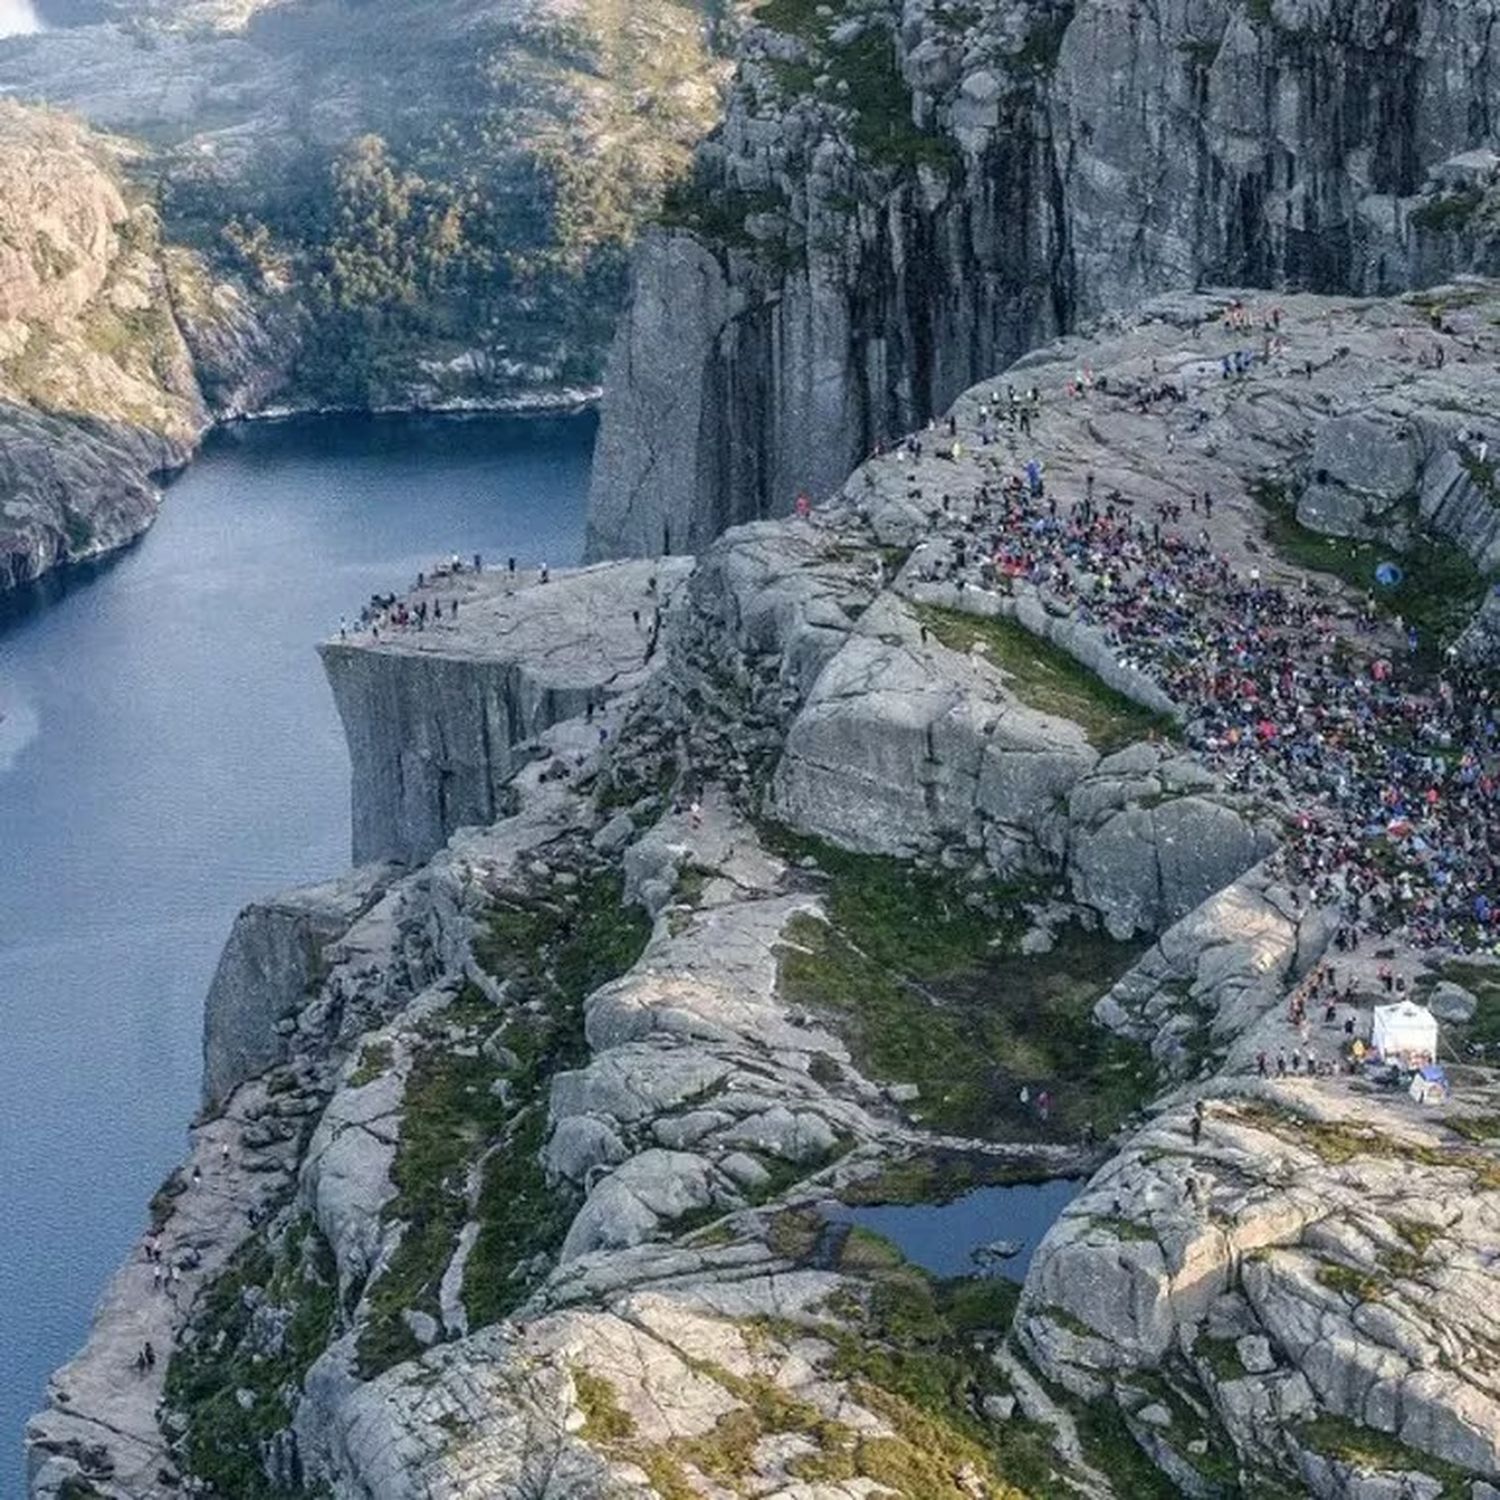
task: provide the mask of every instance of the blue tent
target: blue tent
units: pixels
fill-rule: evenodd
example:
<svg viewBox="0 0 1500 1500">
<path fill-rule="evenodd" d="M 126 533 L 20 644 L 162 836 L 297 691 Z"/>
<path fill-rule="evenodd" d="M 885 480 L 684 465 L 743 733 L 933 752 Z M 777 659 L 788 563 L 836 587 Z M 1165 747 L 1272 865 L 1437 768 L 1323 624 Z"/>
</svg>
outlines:
<svg viewBox="0 0 1500 1500">
<path fill-rule="evenodd" d="M 1377 583 L 1384 587 L 1397 587 L 1403 580 L 1404 575 L 1401 568 L 1392 561 L 1382 561 L 1375 569 L 1374 575 Z"/>
</svg>

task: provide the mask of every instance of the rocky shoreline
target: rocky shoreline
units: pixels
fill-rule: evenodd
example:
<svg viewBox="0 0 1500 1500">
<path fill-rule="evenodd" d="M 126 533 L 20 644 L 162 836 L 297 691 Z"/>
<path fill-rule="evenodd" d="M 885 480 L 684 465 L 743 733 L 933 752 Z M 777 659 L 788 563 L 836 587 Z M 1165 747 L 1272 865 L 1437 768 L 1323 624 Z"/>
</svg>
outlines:
<svg viewBox="0 0 1500 1500">
<path fill-rule="evenodd" d="M 366 408 L 342 406 L 272 407 L 228 414 L 207 424 L 187 446 L 165 444 L 150 458 L 142 479 L 131 481 L 123 491 L 106 489 L 92 509 L 94 530 L 81 551 L 69 547 L 50 555 L 43 545 L 16 564 L 17 551 L 12 551 L 12 572 L 0 581 L 0 590 L 16 590 L 70 567 L 101 562 L 137 541 L 149 530 L 166 498 L 165 487 L 189 468 L 212 431 L 229 430 L 242 423 L 271 423 L 315 416 L 470 416 L 499 415 L 535 416 L 572 415 L 595 408 L 601 393 L 593 389 L 567 390 L 512 398 Z M 9 446 L 3 467 L 23 467 L 27 460 L 14 430 L 4 439 Z M 110 466 L 109 486 L 119 485 L 120 447 L 106 449 Z M 86 508 L 71 479 L 61 481 L 68 487 L 66 508 Z M 70 432 L 60 441 L 72 444 L 75 435 Z M 46 419 L 37 417 L 36 426 L 45 429 Z"/>
<path fill-rule="evenodd" d="M 1477 281 L 1404 302 L 1292 297 L 1277 305 L 1276 349 L 1225 375 L 1220 359 L 1262 337 L 1230 326 L 1232 295 L 1172 297 L 1045 350 L 958 399 L 951 420 L 859 468 L 825 509 L 734 528 L 700 555 L 537 576 L 459 573 L 408 600 L 459 602 L 420 630 L 391 622 L 322 648 L 353 753 L 357 868 L 347 879 L 252 906 L 238 920 L 208 998 L 204 1111 L 188 1159 L 153 1203 L 153 1226 L 27 1432 L 33 1497 L 163 1500 L 165 1496 L 704 1495 L 1022 1497 L 1306 1493 L 1328 1500 L 1493 1500 L 1500 1487 L 1500 1378 L 1490 1331 L 1500 1292 L 1500 1082 L 1481 1058 L 1450 1063 L 1451 1100 L 1429 1107 L 1330 1067 L 1346 1034 L 1288 1018 L 1289 994 L 1317 994 L 1336 965 L 1338 1017 L 1362 1037 L 1383 991 L 1450 985 L 1449 1039 L 1481 1036 L 1500 993 L 1484 957 L 1396 934 L 1345 954 L 1339 905 L 1296 871 L 1306 800 L 1210 745 L 1182 680 L 1064 586 L 988 572 L 973 548 L 1002 481 L 1043 455 L 1046 493 L 1073 509 L 1092 496 L 1222 558 L 1224 584 L 1317 599 L 1340 651 L 1375 660 L 1402 639 L 1334 575 L 1375 549 L 1417 564 L 1430 529 L 1488 567 L 1497 521 L 1484 471 L 1464 464 L 1471 425 L 1493 407 L 1496 289 Z M 933 1278 L 881 1237 L 832 1221 L 832 1203 L 940 1201 L 985 1183 L 1091 1173 L 1015 1286 L 998 1277 Z M 996 419 L 1009 383 L 1040 392 L 1027 427 Z M 1481 573 L 1449 563 L 1454 610 L 1479 601 Z M 153 1289 L 157 1264 L 178 1268 L 175 1294 Z"/>
</svg>

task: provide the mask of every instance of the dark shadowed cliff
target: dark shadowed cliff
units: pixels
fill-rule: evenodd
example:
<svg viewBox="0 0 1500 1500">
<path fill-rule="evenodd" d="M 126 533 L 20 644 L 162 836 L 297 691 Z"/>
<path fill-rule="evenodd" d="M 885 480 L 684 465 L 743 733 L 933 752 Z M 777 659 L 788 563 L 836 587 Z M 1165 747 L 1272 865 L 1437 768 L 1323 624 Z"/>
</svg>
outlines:
<svg viewBox="0 0 1500 1500">
<path fill-rule="evenodd" d="M 635 256 L 631 305 L 614 350 L 591 503 L 591 556 L 697 548 L 732 522 L 788 511 L 798 490 L 827 494 L 876 442 L 908 430 L 1036 343 L 1159 290 L 1198 282 L 1378 294 L 1494 262 L 1491 134 L 1499 95 L 1490 6 L 1272 2 L 1140 5 L 1134 0 L 1086 0 L 1079 4 L 834 4 L 770 0 L 743 43 L 724 125 L 698 150 L 694 178 Z"/>
</svg>

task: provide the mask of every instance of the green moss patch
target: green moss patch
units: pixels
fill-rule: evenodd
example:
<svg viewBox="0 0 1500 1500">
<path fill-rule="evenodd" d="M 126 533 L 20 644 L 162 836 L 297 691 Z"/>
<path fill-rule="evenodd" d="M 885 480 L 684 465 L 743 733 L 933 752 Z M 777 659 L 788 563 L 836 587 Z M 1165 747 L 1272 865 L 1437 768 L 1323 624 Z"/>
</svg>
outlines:
<svg viewBox="0 0 1500 1500">
<path fill-rule="evenodd" d="M 1193 1346 L 1193 1355 L 1206 1364 L 1216 1380 L 1222 1383 L 1243 1378 L 1247 1373 L 1239 1357 L 1235 1341 L 1227 1338 L 1216 1338 L 1201 1333 Z"/>
<path fill-rule="evenodd" d="M 1394 1437 L 1334 1415 L 1326 1413 L 1296 1429 L 1297 1440 L 1309 1449 L 1348 1464 L 1365 1473 L 1391 1473 L 1414 1472 L 1425 1474 L 1443 1483 L 1443 1500 L 1463 1500 L 1469 1492 L 1471 1477 L 1458 1468 L 1407 1446 Z"/>
<path fill-rule="evenodd" d="M 1357 1303 L 1379 1300 L 1385 1289 L 1385 1282 L 1370 1273 L 1336 1263 L 1325 1263 L 1317 1267 L 1316 1278 L 1320 1284 L 1335 1291 Z"/>
<path fill-rule="evenodd" d="M 506 981 L 509 1006 L 500 1011 L 471 985 L 429 1022 L 407 1080 L 400 1142 L 392 1172 L 398 1195 L 385 1207 L 385 1218 L 404 1224 L 399 1244 L 367 1295 L 368 1318 L 359 1340 L 359 1366 L 366 1379 L 421 1351 L 402 1314 L 410 1308 L 439 1317 L 438 1288 L 471 1213 L 481 1228 L 465 1267 L 462 1295 L 471 1326 L 480 1327 L 508 1314 L 528 1295 L 540 1277 L 525 1264 L 556 1251 L 581 1200 L 574 1188 L 546 1183 L 539 1156 L 545 1138 L 547 1090 L 554 1074 L 587 1061 L 582 1002 L 595 989 L 634 964 L 650 931 L 644 915 L 623 906 L 618 878 L 599 875 L 554 898 L 512 893 L 498 901 L 474 947 L 480 962 Z M 482 1157 L 485 1162 L 475 1205 L 469 1203 L 470 1180 Z"/>
<path fill-rule="evenodd" d="M 368 1317 L 358 1345 L 360 1372 L 366 1379 L 422 1351 L 401 1314 L 408 1308 L 440 1318 L 439 1285 L 467 1216 L 467 1175 L 471 1161 L 504 1127 L 507 1111 L 490 1086 L 501 1076 L 498 1067 L 473 1044 L 460 1054 L 449 1042 L 433 1040 L 419 1048 L 406 1084 L 400 1140 L 391 1174 L 398 1193 L 384 1208 L 383 1217 L 404 1224 L 400 1242 L 367 1294 Z"/>
<path fill-rule="evenodd" d="M 1483 205 L 1485 194 L 1479 187 L 1462 187 L 1424 202 L 1411 212 L 1411 222 L 1418 227 L 1438 233 L 1461 231 L 1471 223 Z"/>
<path fill-rule="evenodd" d="M 1466 553 L 1448 541 L 1422 536 L 1400 554 L 1381 542 L 1326 536 L 1300 524 L 1282 486 L 1268 479 L 1251 489 L 1263 509 L 1265 536 L 1278 555 L 1301 569 L 1333 575 L 1361 593 L 1373 597 L 1377 611 L 1388 617 L 1397 615 L 1419 630 L 1420 659 L 1428 666 L 1438 663 L 1443 649 L 1467 626 L 1484 593 L 1485 580 Z M 1381 561 L 1397 559 L 1404 573 L 1401 583 L 1391 588 L 1376 586 L 1374 572 Z"/>
<path fill-rule="evenodd" d="M 510 984 L 541 1001 L 540 1009 L 516 1018 L 502 1038 L 520 1064 L 508 1074 L 509 1135 L 504 1149 L 492 1155 L 486 1167 L 477 1206 L 480 1232 L 465 1269 L 463 1296 L 471 1326 L 481 1326 L 507 1315 L 528 1295 L 538 1278 L 519 1269 L 534 1256 L 552 1254 L 560 1244 L 580 1203 L 576 1189 L 546 1182 L 539 1156 L 545 1137 L 547 1092 L 554 1074 L 587 1061 L 588 1051 L 583 1032 L 583 1001 L 596 988 L 628 970 L 639 957 L 650 934 L 650 922 L 637 908 L 623 906 L 619 878 L 601 875 L 584 882 L 566 911 L 498 909 L 485 942 L 477 946 L 483 960 L 509 976 Z"/>
<path fill-rule="evenodd" d="M 1471 1172 L 1480 1188 L 1488 1190 L 1500 1189 L 1500 1156 L 1467 1149 L 1447 1149 L 1399 1140 L 1368 1127 L 1340 1122 L 1315 1121 L 1268 1104 L 1253 1102 L 1239 1104 L 1237 1113 L 1249 1123 L 1311 1151 L 1330 1164 L 1341 1164 L 1361 1158 L 1393 1159 L 1436 1168 L 1451 1168 Z"/>
<path fill-rule="evenodd" d="M 1173 721 L 1138 704 L 1112 688 L 1065 651 L 1035 635 L 1013 620 L 976 615 L 931 605 L 916 606 L 917 617 L 946 648 L 965 653 L 982 646 L 985 657 L 1003 673 L 1008 686 L 1022 702 L 1039 711 L 1065 718 L 1079 725 L 1095 748 L 1104 754 L 1145 738 L 1168 736 L 1176 729 Z"/>
<path fill-rule="evenodd" d="M 944 1204 L 979 1187 L 1045 1181 L 1049 1177 L 1021 1164 L 975 1151 L 937 1151 L 908 1157 L 883 1167 L 878 1173 L 840 1188 L 840 1199 L 851 1206 L 890 1204 Z"/>
<path fill-rule="evenodd" d="M 337 1319 L 336 1273 L 330 1248 L 306 1217 L 278 1236 L 262 1234 L 252 1239 L 204 1293 L 167 1369 L 166 1404 L 187 1419 L 182 1451 L 185 1466 L 219 1493 L 240 1500 L 267 1500 L 285 1493 L 271 1484 L 262 1467 L 261 1444 L 289 1425 L 292 1415 L 287 1397 L 330 1341 Z"/>
<path fill-rule="evenodd" d="M 914 1108 L 926 1123 L 952 1133 L 1045 1139 L 1076 1138 L 1088 1122 L 1102 1135 L 1111 1131 L 1149 1097 L 1156 1073 L 1145 1050 L 1093 1024 L 1092 1005 L 1140 951 L 1098 935 L 1068 931 L 1050 954 L 1023 958 L 1008 950 L 1020 924 L 1018 915 L 995 922 L 968 908 L 956 881 L 902 864 L 796 840 L 795 848 L 817 850 L 819 865 L 831 877 L 826 899 L 829 921 L 803 914 L 789 922 L 779 957 L 779 990 L 790 1002 L 823 1012 L 845 1034 L 860 1070 L 875 1080 L 916 1084 L 921 1094 Z M 1023 1086 L 1033 1100 L 1044 1087 L 1055 1097 L 1047 1123 L 1019 1098 Z"/>
<path fill-rule="evenodd" d="M 353 1088 L 364 1087 L 389 1071 L 393 1063 L 393 1048 L 389 1042 L 379 1042 L 365 1045 L 362 1049 L 359 1061 L 349 1080 L 349 1086 Z"/>
</svg>

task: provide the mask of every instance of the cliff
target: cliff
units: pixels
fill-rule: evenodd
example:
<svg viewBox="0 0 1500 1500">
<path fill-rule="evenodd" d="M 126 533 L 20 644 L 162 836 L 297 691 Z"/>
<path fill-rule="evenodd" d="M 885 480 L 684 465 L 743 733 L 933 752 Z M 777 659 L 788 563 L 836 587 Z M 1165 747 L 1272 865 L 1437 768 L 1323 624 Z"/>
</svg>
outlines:
<svg viewBox="0 0 1500 1500">
<path fill-rule="evenodd" d="M 1494 266 L 1493 45 L 1485 17 L 1461 5 L 1232 3 L 1141 9 L 1109 1 L 1017 6 L 821 5 L 775 0 L 743 41 L 723 124 L 698 150 L 693 177 L 634 256 L 630 300 L 612 354 L 590 502 L 589 557 L 699 549 L 728 524 L 789 512 L 799 491 L 825 498 L 860 458 L 947 407 L 958 393 L 1047 339 L 1169 287 L 1221 284 L 1376 295 Z"/>
<path fill-rule="evenodd" d="M 0 107 L 0 478 L 6 495 L 0 517 L 0 589 L 22 582 L 59 563 L 100 555 L 136 536 L 156 513 L 158 477 L 186 462 L 209 418 L 185 330 L 192 325 L 217 339 L 225 366 L 244 361 L 249 318 L 232 306 L 216 309 L 194 326 L 179 315 L 178 286 L 188 278 L 209 284 L 193 257 L 166 258 L 156 212 L 128 180 L 131 149 L 62 116 L 5 102 Z"/>
<path fill-rule="evenodd" d="M 465 572 L 424 587 L 324 656 L 351 738 L 370 848 L 406 861 L 248 910 L 231 935 L 207 1017 L 208 1113 L 154 1205 L 150 1244 L 181 1276 L 174 1298 L 153 1291 L 150 1260 L 131 1258 L 27 1433 L 36 1499 L 295 1496 L 865 1496 L 1013 1500 L 1146 1495 L 1490 1498 L 1500 1481 L 1495 1371 L 1500 1085 L 1486 1055 L 1500 989 L 1469 916 L 1470 883 L 1483 887 L 1491 803 L 1466 773 L 1489 679 L 1458 670 L 1446 654 L 1485 592 L 1487 477 L 1468 414 L 1490 402 L 1500 290 L 1476 281 L 1419 302 L 1287 298 L 1271 351 L 1252 357 L 1231 296 L 1176 295 L 1026 359 L 1028 432 L 988 383 L 960 395 L 947 424 L 861 466 L 826 509 L 733 528 L 695 560 L 613 564 L 540 578 Z M 1427 1105 L 1342 1066 L 1396 981 L 1442 1015 L 1452 1096 Z M 1412 782 L 1438 801 L 1371 831 L 1366 803 Z M 1459 507 L 1425 496 L 1451 457 L 1480 488 Z M 1085 1176 L 1028 1224 L 1024 1183 Z M 1369 533 L 1332 538 L 1297 521 L 1302 509 Z M 1030 454 L 1046 456 L 1042 492 L 1027 494 Z M 145 1338 L 171 1357 L 129 1370 Z M 1406 570 L 1371 592 L 1380 561 Z"/>
<path fill-rule="evenodd" d="M 505 787 L 536 752 L 538 735 L 559 722 L 598 715 L 600 729 L 613 722 L 612 701 L 637 690 L 652 668 L 661 609 L 667 608 L 687 568 L 677 559 L 663 564 L 565 574 L 548 583 L 531 574 L 461 572 L 432 580 L 407 600 L 408 608 L 433 607 L 421 630 L 373 623 L 350 640 L 327 643 L 320 649 L 352 757 L 353 859 L 420 862 L 431 856 L 459 827 L 493 824 L 505 809 Z"/>
</svg>

